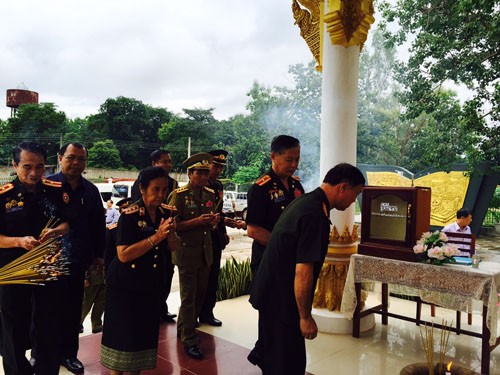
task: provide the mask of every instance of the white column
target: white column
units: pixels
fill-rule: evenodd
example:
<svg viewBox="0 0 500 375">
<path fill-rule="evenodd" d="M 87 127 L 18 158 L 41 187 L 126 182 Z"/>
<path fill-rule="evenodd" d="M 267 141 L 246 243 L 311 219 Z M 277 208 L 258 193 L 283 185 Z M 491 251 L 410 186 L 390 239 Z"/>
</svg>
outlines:
<svg viewBox="0 0 500 375">
<path fill-rule="evenodd" d="M 360 46 L 345 47 L 331 44 L 325 31 L 325 42 L 323 48 L 323 58 L 321 130 L 320 153 L 320 176 L 321 182 L 328 170 L 339 163 L 345 162 L 356 165 L 357 119 L 358 84 Z M 354 203 L 350 208 L 342 212 L 335 210 L 331 211 L 332 221 L 340 233 L 347 224 L 351 233 L 354 222 Z"/>
</svg>

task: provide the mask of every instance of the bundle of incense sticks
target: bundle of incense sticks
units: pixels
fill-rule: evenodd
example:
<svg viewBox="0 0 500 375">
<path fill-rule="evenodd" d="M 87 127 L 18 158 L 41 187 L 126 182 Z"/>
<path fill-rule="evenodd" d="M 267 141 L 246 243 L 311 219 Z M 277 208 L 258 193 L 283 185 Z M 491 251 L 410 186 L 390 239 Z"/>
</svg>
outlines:
<svg viewBox="0 0 500 375">
<path fill-rule="evenodd" d="M 35 284 L 42 285 L 47 281 L 56 280 L 60 276 L 69 274 L 68 266 L 69 262 L 62 253 L 62 239 L 60 235 L 49 239 L 39 245 L 32 250 L 25 253 L 0 269 L 0 285 L 11 284 Z M 50 218 L 41 235 L 51 228 L 55 227 L 59 223 L 57 219 Z"/>
</svg>

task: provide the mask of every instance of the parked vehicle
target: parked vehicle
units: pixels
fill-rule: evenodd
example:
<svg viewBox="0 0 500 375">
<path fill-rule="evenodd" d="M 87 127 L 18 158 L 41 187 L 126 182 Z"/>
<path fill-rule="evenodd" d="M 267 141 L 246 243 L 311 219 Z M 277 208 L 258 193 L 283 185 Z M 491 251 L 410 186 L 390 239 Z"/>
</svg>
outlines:
<svg viewBox="0 0 500 375">
<path fill-rule="evenodd" d="M 106 203 L 110 198 L 114 203 L 115 204 L 122 199 L 131 197 L 131 192 L 134 181 L 126 180 L 112 183 L 95 183 L 103 199 L 103 204 L 106 208 Z"/>
<path fill-rule="evenodd" d="M 233 217 L 240 217 L 244 220 L 246 220 L 247 208 L 247 193 L 245 192 L 225 191 L 224 194 L 223 208 L 223 212 L 228 216 Z"/>
</svg>

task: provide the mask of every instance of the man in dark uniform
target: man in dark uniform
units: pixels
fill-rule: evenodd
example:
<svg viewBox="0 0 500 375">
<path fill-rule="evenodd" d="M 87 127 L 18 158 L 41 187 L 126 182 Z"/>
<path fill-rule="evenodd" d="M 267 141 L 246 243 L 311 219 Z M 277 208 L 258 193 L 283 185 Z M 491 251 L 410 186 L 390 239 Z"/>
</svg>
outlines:
<svg viewBox="0 0 500 375">
<path fill-rule="evenodd" d="M 300 143 L 298 139 L 285 135 L 279 135 L 272 140 L 271 147 L 271 156 L 272 166 L 269 171 L 258 179 L 248 192 L 248 209 L 247 218 L 248 236 L 253 239 L 251 265 L 254 274 L 257 269 L 274 226 L 281 214 L 288 204 L 296 198 L 305 193 L 298 177 L 294 176 L 295 171 L 297 170 L 300 158 Z"/>
<path fill-rule="evenodd" d="M 84 373 L 83 364 L 77 358 L 79 343 L 79 335 L 84 289 L 84 279 L 87 268 L 92 265 L 103 265 L 103 256 L 105 244 L 105 217 L 103 213 L 102 199 L 96 186 L 82 176 L 88 157 L 88 152 L 84 146 L 76 142 L 63 145 L 59 152 L 58 158 L 61 169 L 59 173 L 49 176 L 48 179 L 60 182 L 65 193 L 65 203 L 71 213 L 69 220 L 70 228 L 69 237 L 71 246 L 70 257 L 70 275 L 59 282 L 64 293 L 61 329 L 63 335 L 60 350 L 60 356 L 61 364 L 73 373 Z M 38 359 L 39 344 L 35 339 L 33 357 Z"/>
<path fill-rule="evenodd" d="M 61 184 L 41 178 L 45 171 L 46 152 L 40 144 L 33 142 L 23 142 L 14 148 L 12 164 L 18 177 L 11 182 L 0 187 L 0 267 L 5 265 L 52 237 L 67 234 L 69 227 L 65 216 L 64 195 Z M 60 298 L 54 285 L 50 283 L 45 286 L 13 285 L 5 285 L 0 287 L 1 342 L 4 374 L 41 374 L 45 375 L 58 374 L 59 370 L 58 345 L 60 330 L 58 304 Z M 30 346 L 30 331 L 32 316 L 36 325 L 33 333 L 35 338 L 41 343 L 42 347 L 39 351 L 39 361 L 33 371 L 24 353 Z M 55 228 L 42 232 L 50 219 L 59 219 L 59 223 Z"/>
<path fill-rule="evenodd" d="M 319 188 L 292 202 L 280 217 L 274 228 L 252 285 L 250 301 L 254 308 L 259 310 L 259 322 L 263 329 L 259 330 L 259 340 L 262 346 L 262 361 L 259 365 L 263 370 L 263 375 L 303 375 L 306 367 L 305 339 L 315 339 L 318 330 L 311 312 L 315 286 L 326 254 L 329 241 L 330 226 L 329 213 L 332 208 L 342 211 L 348 208 L 362 190 L 365 180 L 362 174 L 356 167 L 346 163 L 335 166 L 328 172 Z"/>
<path fill-rule="evenodd" d="M 198 153 L 185 160 L 183 164 L 187 167 L 189 182 L 186 186 L 177 189 L 169 196 L 169 204 L 177 207 L 177 231 L 181 239 L 180 249 L 173 253 L 173 263 L 178 266 L 181 303 L 177 325 L 178 336 L 182 341 L 187 354 L 191 357 L 197 359 L 203 359 L 203 354 L 199 346 L 199 338 L 196 333 L 197 318 L 200 312 L 204 299 L 212 262 L 212 251 L 211 230 L 219 223 L 219 215 L 216 211 L 215 195 L 213 190 L 207 187 L 210 167 L 212 156 L 207 153 Z"/>
<path fill-rule="evenodd" d="M 252 246 L 251 268 L 254 275 L 255 275 L 274 226 L 284 209 L 296 198 L 304 194 L 304 190 L 298 178 L 294 174 L 298 166 L 300 158 L 300 143 L 298 139 L 287 135 L 279 135 L 272 140 L 271 147 L 271 155 L 272 166 L 268 173 L 260 177 L 248 192 L 248 205 L 247 222 L 248 236 L 254 239 Z M 259 365 L 261 358 L 260 344 L 258 340 L 249 355 L 248 360 L 255 365 Z"/>
<path fill-rule="evenodd" d="M 174 265 L 172 262 L 172 256 L 170 251 L 167 251 L 165 255 L 165 265 L 166 269 L 164 282 L 162 286 L 162 301 L 164 301 L 160 308 L 160 321 L 169 323 L 175 322 L 174 318 L 178 315 L 169 312 L 168 307 L 167 300 L 171 290 L 172 281 L 174 273 Z M 178 182 L 169 175 L 172 169 L 172 159 L 168 150 L 155 150 L 150 155 L 151 165 L 161 167 L 166 171 L 168 180 L 168 189 L 167 198 L 178 186 Z M 133 183 L 131 194 L 132 202 L 135 202 L 141 198 L 139 187 L 139 178 Z"/>
</svg>

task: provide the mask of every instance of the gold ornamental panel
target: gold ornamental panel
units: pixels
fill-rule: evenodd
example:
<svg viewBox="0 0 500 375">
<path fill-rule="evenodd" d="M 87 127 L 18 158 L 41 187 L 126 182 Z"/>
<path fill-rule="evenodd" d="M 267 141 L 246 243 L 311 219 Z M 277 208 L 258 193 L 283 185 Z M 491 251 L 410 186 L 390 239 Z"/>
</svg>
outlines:
<svg viewBox="0 0 500 375">
<path fill-rule="evenodd" d="M 463 207 L 469 183 L 469 178 L 461 171 L 452 171 L 448 173 L 440 171 L 424 176 L 418 178 L 413 181 L 398 174 L 393 172 L 367 172 L 368 184 L 372 186 L 422 186 L 431 188 L 431 215 L 430 226 L 446 226 L 456 220 L 456 211 Z"/>
</svg>

